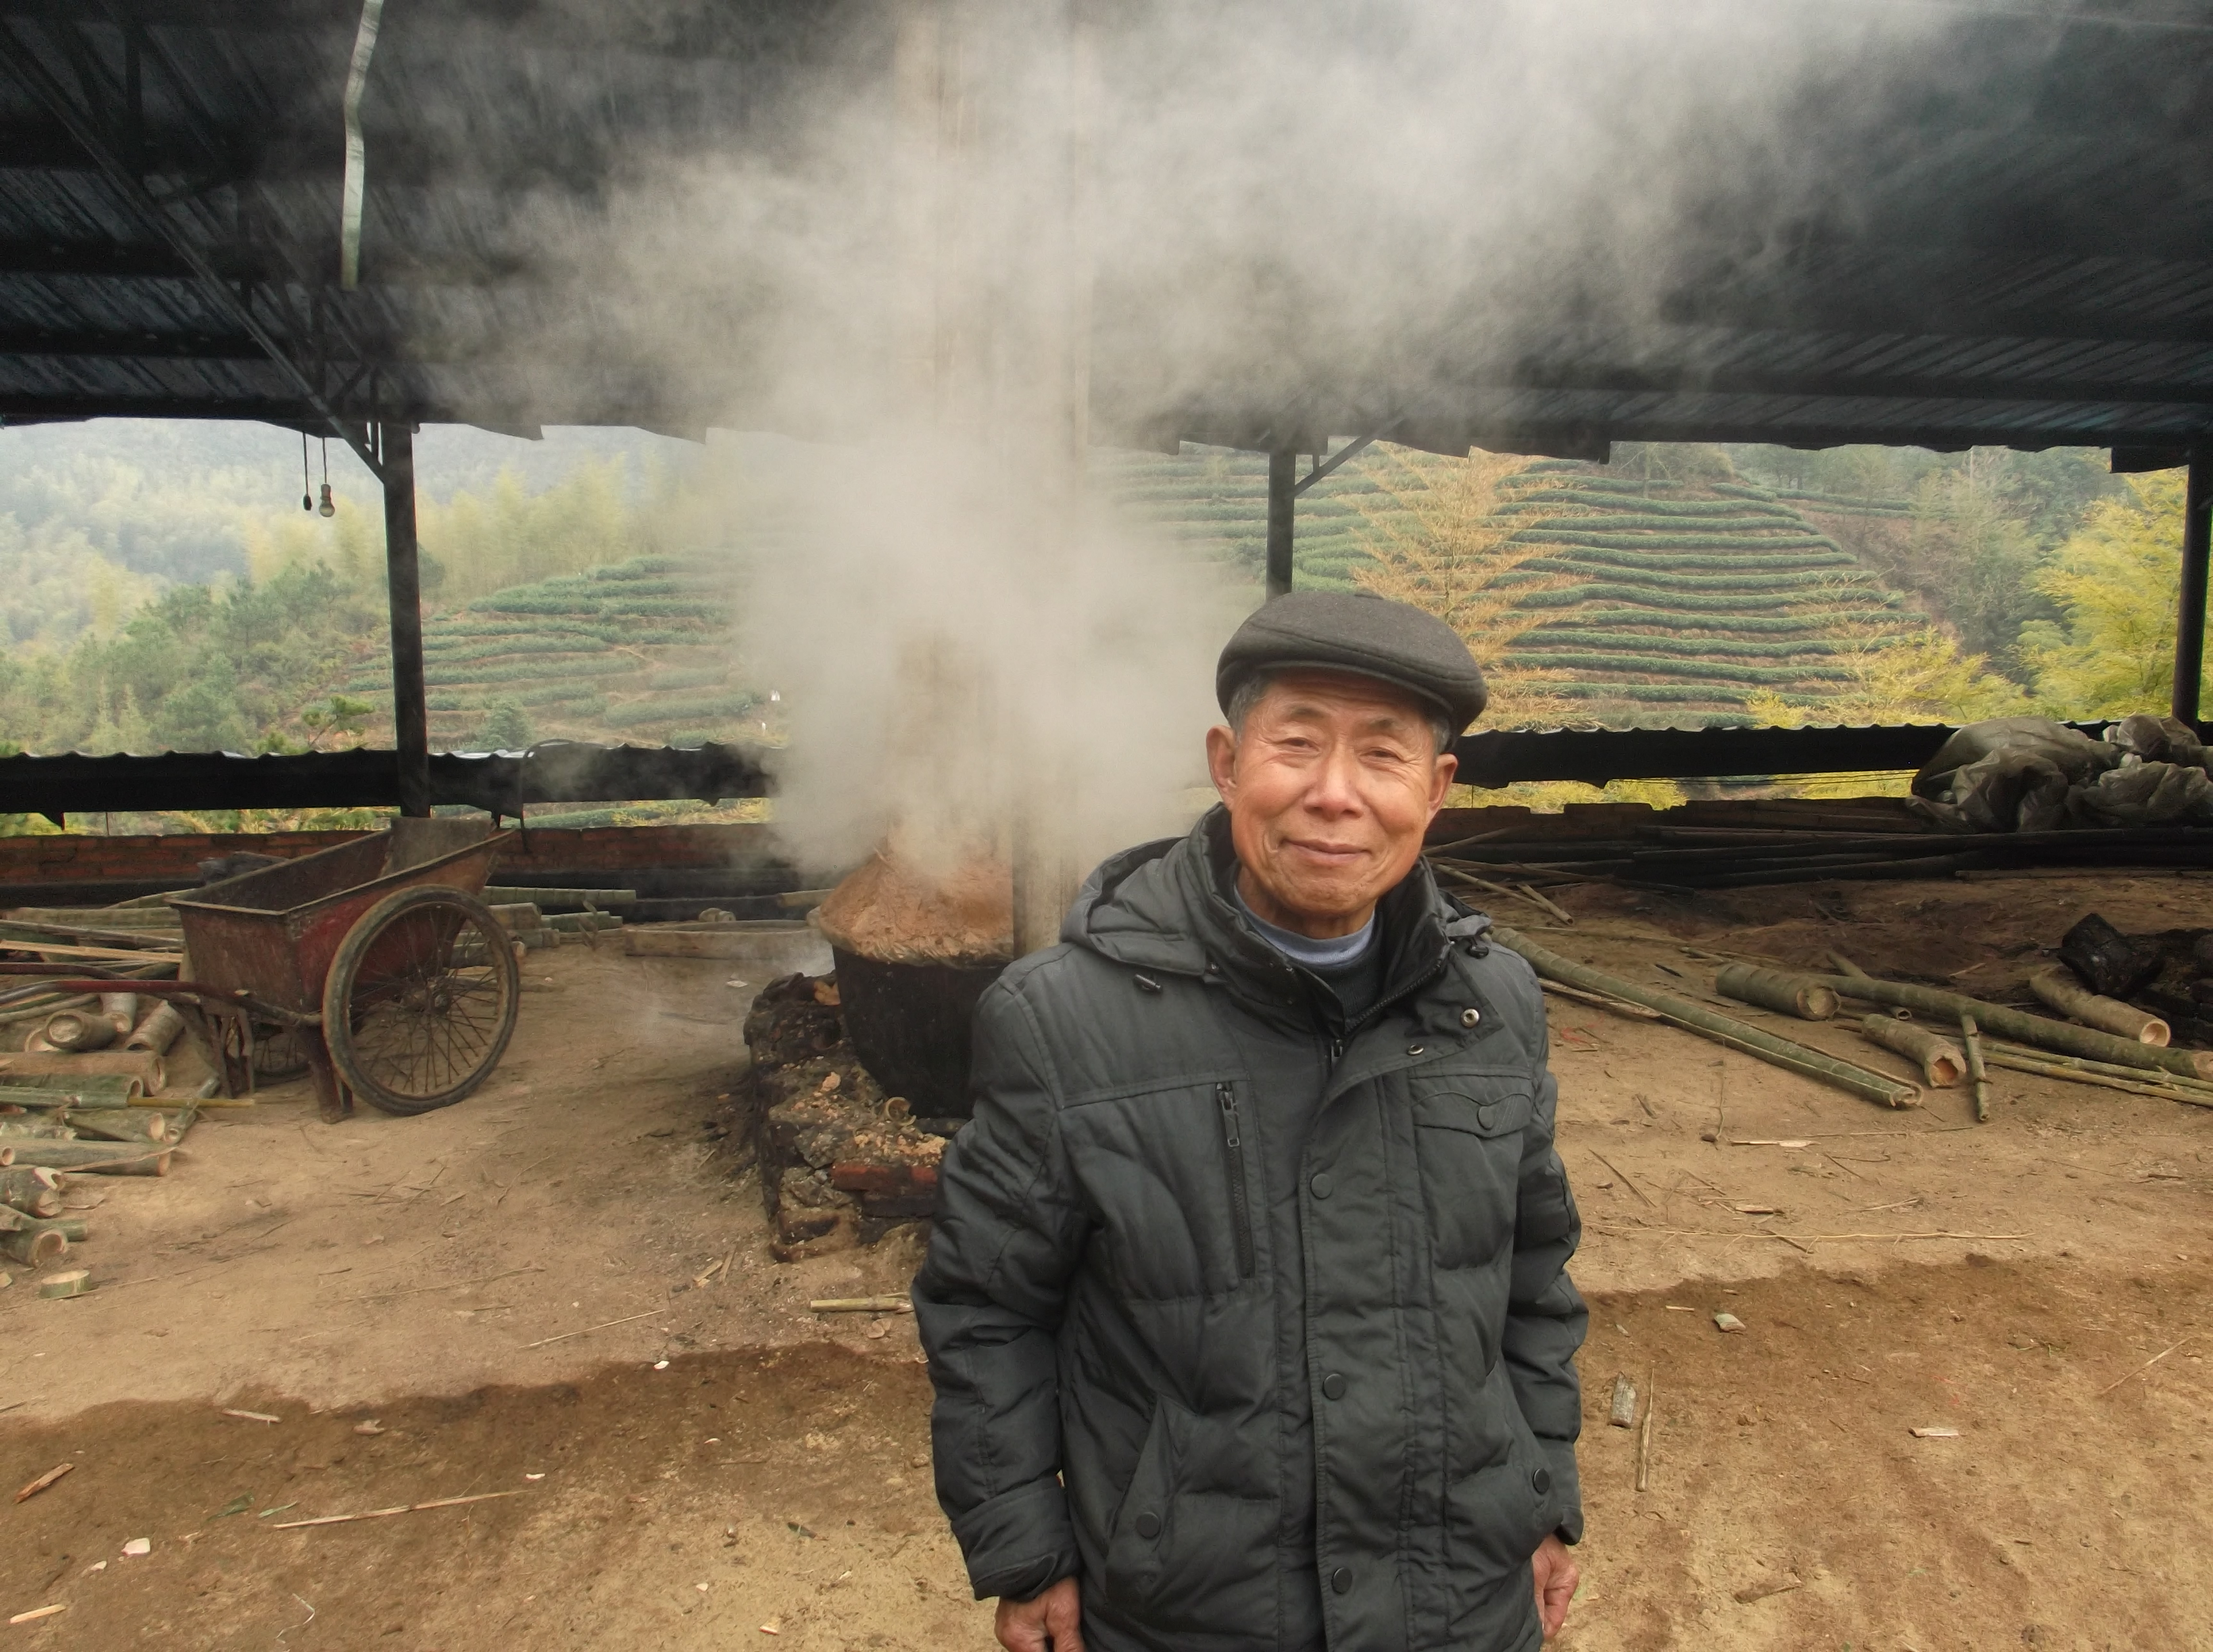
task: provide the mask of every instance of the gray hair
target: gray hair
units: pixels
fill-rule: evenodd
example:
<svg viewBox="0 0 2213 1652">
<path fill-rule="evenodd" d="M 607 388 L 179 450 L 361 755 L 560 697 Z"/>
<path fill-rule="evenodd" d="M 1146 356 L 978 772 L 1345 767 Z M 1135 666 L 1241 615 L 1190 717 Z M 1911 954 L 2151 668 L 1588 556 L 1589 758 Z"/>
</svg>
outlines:
<svg viewBox="0 0 2213 1652">
<path fill-rule="evenodd" d="M 1228 722 L 1233 732 L 1241 738 L 1245 723 L 1257 705 L 1277 680 L 1278 673 L 1261 669 L 1247 676 L 1232 692 L 1227 708 Z M 1434 738 L 1436 753 L 1441 755 L 1450 750 L 1457 735 L 1444 714 L 1424 704 L 1422 710 Z"/>
</svg>

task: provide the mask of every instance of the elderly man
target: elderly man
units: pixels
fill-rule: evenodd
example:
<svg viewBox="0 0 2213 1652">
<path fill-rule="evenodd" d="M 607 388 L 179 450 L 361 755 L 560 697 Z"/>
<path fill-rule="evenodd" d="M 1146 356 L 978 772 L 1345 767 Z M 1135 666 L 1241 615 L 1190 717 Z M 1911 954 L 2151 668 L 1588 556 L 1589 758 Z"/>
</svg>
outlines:
<svg viewBox="0 0 2213 1652">
<path fill-rule="evenodd" d="M 1450 628 L 1416 609 L 1371 597 L 1314 593 L 1281 597 L 1244 624 L 1221 655 L 1216 689 L 1228 722 L 1208 733 L 1207 758 L 1222 802 L 1188 835 L 1122 852 L 1090 875 L 1054 947 L 1010 966 L 977 1012 L 973 1117 L 945 1156 L 940 1215 L 914 1296 L 934 1382 L 936 1484 L 979 1598 L 998 1596 L 997 1637 L 1011 1652 L 1522 1651 L 1558 1629 L 1576 1582 L 1578 1387 L 1573 1364 L 1587 1316 L 1565 1271 L 1580 1226 L 1558 1154 L 1541 997 L 1532 971 L 1433 882 L 1419 850 L 1456 767 L 1447 747 L 1485 704 L 1481 675 Z"/>
</svg>

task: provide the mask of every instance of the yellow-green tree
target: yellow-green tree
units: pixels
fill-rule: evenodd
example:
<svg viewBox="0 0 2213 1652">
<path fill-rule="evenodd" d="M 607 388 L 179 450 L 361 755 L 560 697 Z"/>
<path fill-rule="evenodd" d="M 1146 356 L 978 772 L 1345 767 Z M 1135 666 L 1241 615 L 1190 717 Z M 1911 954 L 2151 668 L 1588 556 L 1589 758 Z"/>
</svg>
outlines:
<svg viewBox="0 0 2213 1652">
<path fill-rule="evenodd" d="M 2061 546 L 2036 582 L 2038 589 L 2060 607 L 2061 621 L 2030 623 L 2021 631 L 2020 653 L 2033 676 L 2037 698 L 2048 715 L 2068 717 L 2115 716 L 2164 707 L 2169 698 L 2174 663 L 2174 619 L 2179 591 L 2186 473 L 2173 470 L 2130 477 L 2128 495 L 2093 504 L 2081 529 Z"/>
<path fill-rule="evenodd" d="M 1369 560 L 1352 571 L 1363 588 L 1418 607 L 1444 620 L 1466 642 L 1491 688 L 1487 722 L 1499 728 L 1568 722 L 1576 713 L 1572 703 L 1546 691 L 1552 674 L 1508 660 L 1514 641 L 1552 616 L 1551 611 L 1527 607 L 1528 598 L 1570 582 L 1565 576 L 1516 575 L 1530 562 L 1556 550 L 1554 545 L 1515 541 L 1517 521 L 1498 514 L 1503 480 L 1527 467 L 1527 459 L 1474 450 L 1464 458 L 1441 457 L 1402 448 L 1388 448 L 1367 473 L 1376 491 L 1351 496 L 1363 520 L 1358 536 Z"/>
</svg>

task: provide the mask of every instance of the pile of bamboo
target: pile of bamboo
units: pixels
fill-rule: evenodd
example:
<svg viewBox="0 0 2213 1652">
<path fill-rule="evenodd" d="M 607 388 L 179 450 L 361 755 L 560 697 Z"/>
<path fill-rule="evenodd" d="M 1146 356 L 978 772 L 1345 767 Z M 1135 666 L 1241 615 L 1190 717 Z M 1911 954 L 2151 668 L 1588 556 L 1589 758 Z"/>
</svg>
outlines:
<svg viewBox="0 0 2213 1652">
<path fill-rule="evenodd" d="M 149 1101 L 143 1076 L 146 1056 L 0 1058 L 0 1257 L 34 1268 L 58 1260 L 88 1236 L 84 1221 L 64 1215 L 64 1195 L 71 1180 L 81 1174 L 167 1175 L 172 1152 L 197 1118 L 194 1103 L 168 1108 Z M 48 1064 L 73 1060 L 79 1064 L 62 1075 L 48 1070 Z M 27 1060 L 29 1070 L 9 1070 Z"/>
</svg>

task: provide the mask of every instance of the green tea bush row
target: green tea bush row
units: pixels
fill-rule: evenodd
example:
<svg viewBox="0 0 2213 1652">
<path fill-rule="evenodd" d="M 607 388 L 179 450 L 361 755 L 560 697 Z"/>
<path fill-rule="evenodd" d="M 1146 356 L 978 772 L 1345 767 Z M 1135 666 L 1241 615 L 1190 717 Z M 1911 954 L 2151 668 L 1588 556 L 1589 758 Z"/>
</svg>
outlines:
<svg viewBox="0 0 2213 1652">
<path fill-rule="evenodd" d="M 1527 528 L 1515 536 L 1521 542 L 1581 546 L 1599 549 L 1724 552 L 1756 543 L 1744 539 L 1725 539 L 1710 534 L 1617 534 L 1600 528 Z M 1838 552 L 1834 541 L 1823 535 L 1801 533 L 1760 538 L 1756 542 L 1760 547 L 1776 550 L 1820 549 Z"/>
<path fill-rule="evenodd" d="M 611 709 L 602 719 L 610 727 L 631 728 L 646 724 L 694 721 L 704 718 L 742 716 L 754 706 L 755 701 L 752 694 L 741 692 L 720 696 L 632 702 Z"/>
<path fill-rule="evenodd" d="M 1810 595 L 1846 582 L 1857 583 L 1856 576 L 1826 577 L 1820 571 L 1702 575 L 1644 575 L 1636 569 L 1607 569 L 1598 570 L 1619 581 L 1633 581 L 1641 588 L 1663 597 L 1672 598 L 1677 592 L 1686 594 L 1733 591 L 1763 595 L 1801 589 Z M 1544 575 L 1526 566 L 1494 582 L 1497 586 L 1513 586 L 1543 579 Z"/>
<path fill-rule="evenodd" d="M 729 670 L 723 667 L 671 668 L 655 670 L 647 681 L 648 690 L 655 692 L 718 686 L 727 680 Z"/>
<path fill-rule="evenodd" d="M 1555 646 L 1661 653 L 1701 657 L 1727 655 L 1750 658 L 1795 659 L 1833 658 L 1837 651 L 1833 639 L 1814 636 L 1789 641 L 1751 641 L 1737 638 L 1685 637 L 1675 633 L 1651 634 L 1585 629 L 1570 624 L 1547 626 L 1525 634 L 1513 645 L 1515 652 L 1538 651 Z"/>
<path fill-rule="evenodd" d="M 1572 607 L 1585 602 L 1636 602 L 1662 613 L 1730 613 L 1746 607 L 1744 597 L 1724 594 L 1704 594 L 1675 588 L 1613 583 L 1595 583 L 1533 593 L 1519 605 L 1526 608 Z M 1870 601 L 1881 601 L 1891 606 L 1903 606 L 1897 594 L 1869 591 Z M 1807 592 L 1808 598 L 1826 594 L 1826 590 Z"/>
<path fill-rule="evenodd" d="M 1862 622 L 1876 618 L 1862 610 L 1810 610 L 1791 613 L 1709 614 L 1690 619 L 1644 607 L 1594 609 L 1576 614 L 1575 623 L 1593 625 L 1667 625 L 1680 633 L 1713 632 L 1721 634 L 1778 635 L 1805 632 L 1832 635 L 1838 625 Z M 1887 614 L 1880 617 L 1887 622 L 1892 617 Z"/>
<path fill-rule="evenodd" d="M 1525 651 L 1518 646 L 1508 651 L 1509 657 L 1550 668 L 1765 686 L 1814 681 L 1849 681 L 1851 674 L 1836 667 L 1757 667 L 1710 661 L 1688 661 L 1663 656 L 1623 654 L 1589 654 L 1558 650 Z"/>
<path fill-rule="evenodd" d="M 1835 568 L 1855 568 L 1858 565 L 1845 553 L 1818 551 L 1769 554 L 1750 552 L 1725 553 L 1670 552 L 1647 554 L 1574 546 L 1524 566 L 1604 571 L 1616 569 L 1633 572 L 1716 571 L 1782 572 Z"/>
</svg>

